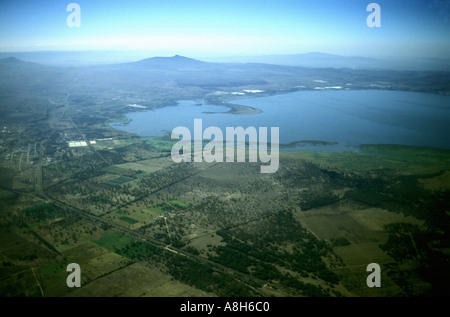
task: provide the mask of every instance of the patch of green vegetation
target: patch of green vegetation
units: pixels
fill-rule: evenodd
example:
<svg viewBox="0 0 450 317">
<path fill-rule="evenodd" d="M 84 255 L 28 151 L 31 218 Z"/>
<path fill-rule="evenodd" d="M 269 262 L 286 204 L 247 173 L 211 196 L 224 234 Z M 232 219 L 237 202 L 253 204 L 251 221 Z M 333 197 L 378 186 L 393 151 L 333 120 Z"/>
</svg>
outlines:
<svg viewBox="0 0 450 317">
<path fill-rule="evenodd" d="M 137 171 L 135 175 L 133 176 L 137 178 L 137 179 L 145 177 L 151 174 L 152 173 L 141 171 Z"/>
<path fill-rule="evenodd" d="M 158 208 L 159 208 L 165 212 L 173 210 L 173 206 L 170 205 L 165 203 L 162 203 L 155 206 Z"/>
<path fill-rule="evenodd" d="M 168 212 L 179 209 L 183 209 L 190 206 L 190 204 L 182 202 L 183 201 L 174 200 L 170 200 L 170 201 L 162 203 L 157 204 L 153 206 L 149 207 L 144 210 L 144 212 L 149 213 L 154 216 L 156 216 L 163 213 Z"/>
<path fill-rule="evenodd" d="M 186 243 L 181 241 L 177 239 L 172 239 L 171 241 L 171 245 L 176 248 L 181 248 L 185 246 L 186 244 Z"/>
<path fill-rule="evenodd" d="M 95 202 L 105 203 L 110 201 L 110 199 L 108 197 L 100 195 L 95 195 L 97 196 L 93 196 L 92 195 L 91 200 Z"/>
<path fill-rule="evenodd" d="M 160 203 L 154 206 L 154 208 L 161 210 L 163 212 L 168 212 L 173 210 L 175 206 L 176 207 L 185 207 L 190 205 L 185 203 L 174 200 L 171 201 L 163 203 Z"/>
<path fill-rule="evenodd" d="M 48 248 L 58 254 L 60 254 L 53 245 L 46 240 L 34 231 L 30 229 L 29 232 L 34 236 L 43 244 Z"/>
<path fill-rule="evenodd" d="M 322 196 L 316 197 L 300 202 L 300 206 L 303 211 L 306 211 L 315 208 L 329 205 L 340 201 L 340 198 L 334 195 L 330 194 Z"/>
<path fill-rule="evenodd" d="M 173 146 L 178 140 L 172 140 L 170 139 L 170 135 L 169 134 L 164 136 L 158 137 L 153 137 L 146 140 L 146 142 L 152 146 L 156 150 L 162 152 L 169 152 L 171 151 Z"/>
<path fill-rule="evenodd" d="M 121 168 L 117 166 L 111 165 L 112 166 L 108 166 L 102 169 L 102 171 L 112 174 L 117 174 L 119 175 L 123 173 L 128 171 L 128 170 Z"/>
<path fill-rule="evenodd" d="M 40 288 L 37 284 L 34 276 L 30 270 L 28 271 L 17 274 L 17 276 L 9 276 L 1 280 L 5 287 L 0 289 L 0 297 L 42 297 L 42 293 Z"/>
<path fill-rule="evenodd" d="M 253 289 L 241 281 L 235 279 L 227 273 L 219 271 L 215 271 L 210 265 L 205 264 L 194 261 L 186 257 L 170 254 L 167 263 L 168 272 L 176 279 L 182 282 L 207 292 L 214 293 L 221 297 L 248 297 L 260 295 Z"/>
<path fill-rule="evenodd" d="M 339 237 L 341 238 L 336 238 L 330 239 L 330 241 L 333 247 L 342 246 L 347 246 L 351 244 L 349 240 L 348 239 L 344 237 Z"/>
<path fill-rule="evenodd" d="M 117 142 L 121 145 L 129 145 L 140 142 L 140 139 L 138 138 L 127 138 L 123 139 L 118 139 Z"/>
<path fill-rule="evenodd" d="M 138 138 L 125 138 L 127 139 L 108 140 L 97 140 L 97 144 L 114 148 L 119 148 L 128 146 L 140 142 L 140 139 Z"/>
<path fill-rule="evenodd" d="M 43 266 L 39 268 L 42 278 L 42 286 L 45 296 L 50 296 L 48 297 L 57 296 L 63 294 L 67 291 L 67 287 L 66 280 L 68 273 L 66 270 L 67 264 L 60 262 L 53 262 L 53 263 Z"/>
<path fill-rule="evenodd" d="M 385 230 L 389 233 L 389 237 L 387 242 L 380 247 L 384 250 L 397 261 L 403 261 L 416 258 L 423 255 L 418 252 L 421 252 L 417 245 L 415 241 L 418 236 L 424 233 L 418 226 L 412 224 L 406 223 L 393 223 L 385 226 Z M 422 237 L 416 240 L 419 241 L 423 241 Z"/>
<path fill-rule="evenodd" d="M 131 224 L 134 224 L 140 222 L 136 220 L 126 216 L 121 217 L 118 219 L 120 219 Z"/>
<path fill-rule="evenodd" d="M 135 260 L 139 260 L 146 259 L 152 256 L 152 255 L 156 255 L 161 253 L 161 249 L 144 242 L 134 240 L 119 248 L 116 249 L 116 253 L 125 257 Z"/>
<path fill-rule="evenodd" d="M 67 213 L 66 211 L 54 205 L 47 203 L 45 204 L 38 205 L 31 207 L 29 207 L 23 210 L 24 215 L 28 217 L 32 217 L 34 219 L 43 220 L 56 218 L 65 216 Z"/>
<path fill-rule="evenodd" d="M 450 168 L 450 151 L 424 147 L 400 145 L 361 145 L 361 149 L 368 156 L 379 161 L 379 167 L 384 168 L 388 167 L 395 168 L 412 173 L 431 173 Z"/>
<path fill-rule="evenodd" d="M 413 288 L 407 277 L 399 273 L 403 264 L 408 263 L 415 263 L 409 270 L 422 277 L 424 281 L 428 282 L 433 286 L 426 295 L 433 296 L 442 296 L 449 294 L 447 282 L 450 276 L 447 265 L 450 261 L 450 256 L 447 251 L 450 246 L 449 231 L 443 232 L 442 227 L 449 227 L 450 216 L 446 215 L 446 223 L 441 224 L 441 230 L 437 231 L 431 227 L 423 228 L 407 223 L 393 223 L 386 226 L 385 228 L 389 235 L 387 242 L 380 247 L 396 260 L 390 272 L 399 283 L 399 285 L 408 295 L 414 295 Z"/>
<path fill-rule="evenodd" d="M 214 251 L 218 255 L 210 256 L 211 260 L 235 269 L 243 273 L 250 273 L 263 280 L 278 280 L 283 285 L 296 288 L 303 293 L 312 296 L 324 296 L 328 294 L 319 287 L 298 281 L 288 273 L 281 273 L 287 270 L 298 273 L 302 276 L 307 276 L 311 273 L 327 282 L 335 284 L 339 282 L 338 276 L 329 269 L 322 258 L 332 257 L 333 253 L 331 246 L 324 241 L 319 240 L 301 226 L 292 216 L 291 212 L 280 212 L 256 224 L 258 232 L 241 229 L 220 230 L 216 232 L 227 245 L 215 247 Z M 293 252 L 287 252 L 278 246 L 290 244 Z"/>
<path fill-rule="evenodd" d="M 38 227 L 41 225 L 46 223 L 46 221 L 39 221 L 34 223 L 33 223 L 28 226 L 29 228 L 33 228 Z"/>
<path fill-rule="evenodd" d="M 317 286 L 310 283 L 306 283 L 299 280 L 289 274 L 284 274 L 280 281 L 282 284 L 295 289 L 302 290 L 302 291 L 305 296 L 314 297 L 328 297 L 329 295 L 321 286 Z"/>
<path fill-rule="evenodd" d="M 430 207 L 430 203 L 437 202 L 442 194 L 435 192 L 425 190 L 419 181 L 419 178 L 424 176 L 415 175 L 407 176 L 386 173 L 382 177 L 378 177 L 370 179 L 365 177 L 354 178 L 355 184 L 354 188 L 346 192 L 344 197 L 352 199 L 361 203 L 375 207 L 381 208 L 396 212 L 402 212 L 406 215 L 411 215 L 420 219 L 426 219 L 431 216 L 429 211 Z M 440 208 L 438 205 L 434 207 Z M 434 177 L 434 174 L 429 177 Z"/>
<path fill-rule="evenodd" d="M 43 266 L 40 267 L 40 273 L 46 276 L 51 276 L 60 273 L 61 271 L 65 272 L 64 268 L 64 264 L 61 262 L 53 262 L 53 263 Z"/>
<path fill-rule="evenodd" d="M 145 210 L 144 208 L 144 212 L 149 214 L 154 217 L 159 215 L 165 212 L 172 210 L 173 209 L 169 206 L 165 204 L 158 204 L 158 205 L 146 208 Z"/>
<path fill-rule="evenodd" d="M 185 249 L 185 251 L 197 256 L 201 253 L 195 248 L 191 246 L 187 246 Z"/>
<path fill-rule="evenodd" d="M 446 150 L 423 147 L 414 146 L 398 145 L 391 145 L 388 144 L 384 145 L 360 145 L 361 150 L 366 152 L 378 154 L 382 154 L 386 156 L 398 159 L 408 163 L 418 163 L 422 164 L 441 163 L 450 164 L 450 151 Z"/>
<path fill-rule="evenodd" d="M 111 251 L 115 251 L 124 247 L 133 240 L 133 238 L 124 234 L 120 232 L 116 232 L 111 234 L 110 234 L 99 239 L 93 242 L 97 244 L 106 248 Z"/>
<path fill-rule="evenodd" d="M 390 255 L 387 263 L 391 264 L 390 272 L 393 272 L 396 285 L 392 285 L 392 294 L 404 294 L 413 295 L 429 293 L 436 294 L 448 293 L 441 281 L 449 276 L 442 263 L 449 263 L 448 249 L 450 248 L 450 194 L 445 183 L 447 174 L 450 169 L 450 151 L 427 148 L 391 145 L 364 145 L 361 152 L 330 153 L 286 152 L 280 153 L 284 163 L 276 175 L 276 179 L 286 187 L 301 191 L 297 199 L 302 202 L 301 207 L 307 209 L 316 205 L 323 205 L 321 201 L 333 203 L 333 198 L 329 202 L 327 197 L 339 194 L 343 202 L 355 201 L 366 207 L 374 207 L 398 213 L 421 220 L 425 227 L 419 227 L 408 224 L 386 226 L 385 231 L 389 237 L 387 243 L 381 246 L 386 256 Z M 347 232 L 352 243 L 344 238 L 339 238 L 340 234 L 339 222 L 334 215 L 330 220 L 337 233 L 330 242 L 333 247 L 348 247 L 336 249 L 340 253 L 350 252 L 347 248 L 360 252 L 357 243 L 359 238 Z M 319 278 L 335 279 L 319 269 L 316 274 Z M 352 280 L 342 276 L 346 286 L 352 288 Z M 431 292 L 424 286 L 418 286 L 413 284 L 432 285 Z M 355 251 L 355 265 L 361 259 Z M 398 274 L 405 269 L 409 270 L 407 274 Z M 359 293 L 364 294 L 363 290 L 355 290 Z M 415 276 L 415 278 L 403 278 L 406 276 Z M 396 261 L 392 264 L 392 257 Z M 419 279 L 423 284 L 418 283 Z"/>
<path fill-rule="evenodd" d="M 182 207 L 189 207 L 190 205 L 188 203 L 182 202 L 178 200 L 170 200 L 169 203 L 175 205 Z"/>
<path fill-rule="evenodd" d="M 254 265 L 254 261 L 250 258 L 241 252 L 236 250 L 233 248 L 228 246 L 217 246 L 214 250 L 217 256 L 211 257 L 211 259 L 223 265 L 234 269 L 243 273 L 249 274 L 248 267 Z M 235 247 L 242 247 L 239 245 L 232 245 Z"/>
<path fill-rule="evenodd" d="M 111 180 L 108 180 L 107 183 L 114 185 L 121 185 L 123 184 L 134 180 L 135 179 L 130 177 L 124 176 L 120 176 L 116 178 Z"/>
<path fill-rule="evenodd" d="M 129 215 L 129 213 L 120 209 L 116 209 L 112 211 L 112 213 L 120 215 Z"/>
<path fill-rule="evenodd" d="M 410 173 L 427 174 L 450 169 L 450 151 L 423 147 L 417 147 L 401 145 L 360 145 L 361 152 L 352 151 L 342 152 L 288 151 L 280 151 L 280 159 L 287 158 L 301 159 L 330 167 L 330 168 L 353 172 L 362 171 L 370 171 L 393 170 L 403 173 L 412 174 Z"/>
</svg>

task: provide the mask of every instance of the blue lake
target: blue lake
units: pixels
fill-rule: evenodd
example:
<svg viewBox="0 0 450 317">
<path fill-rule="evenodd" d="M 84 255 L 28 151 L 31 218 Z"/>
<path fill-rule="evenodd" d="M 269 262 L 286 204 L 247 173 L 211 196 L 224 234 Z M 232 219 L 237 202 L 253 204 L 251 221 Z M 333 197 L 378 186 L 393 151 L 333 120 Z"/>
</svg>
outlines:
<svg viewBox="0 0 450 317">
<path fill-rule="evenodd" d="M 178 106 L 126 114 L 130 122 L 125 125 L 121 122 L 114 122 L 110 126 L 145 137 L 163 135 L 178 126 L 188 127 L 193 134 L 193 121 L 197 118 L 203 119 L 203 130 L 210 126 L 218 126 L 224 133 L 226 127 L 269 127 L 279 127 L 280 143 L 287 143 L 304 140 L 316 140 L 339 143 L 337 145 L 315 146 L 309 145 L 301 148 L 317 150 L 339 151 L 359 148 L 359 144 L 397 144 L 423 146 L 450 149 L 450 96 L 446 96 L 424 93 L 394 91 L 372 90 L 353 91 L 349 90 L 323 90 L 321 91 L 304 91 L 272 96 L 247 98 L 229 101 L 232 103 L 259 108 L 263 113 L 248 115 L 239 115 L 228 113 L 229 108 L 224 106 L 208 105 L 199 106 L 193 101 L 188 100 L 180 101 Z"/>
</svg>

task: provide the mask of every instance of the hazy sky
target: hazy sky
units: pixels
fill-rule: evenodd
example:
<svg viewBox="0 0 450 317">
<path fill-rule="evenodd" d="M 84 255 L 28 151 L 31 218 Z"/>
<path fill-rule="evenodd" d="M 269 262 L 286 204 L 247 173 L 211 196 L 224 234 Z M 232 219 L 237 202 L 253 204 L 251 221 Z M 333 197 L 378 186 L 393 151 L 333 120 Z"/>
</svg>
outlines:
<svg viewBox="0 0 450 317">
<path fill-rule="evenodd" d="M 308 0 L 274 1 L 258 0 L 160 0 L 156 1 L 124 0 L 39 0 L 35 1 L 15 0 L 0 0 L 0 52 L 54 50 L 141 49 L 167 56 L 177 54 L 190 56 L 214 54 L 219 55 L 244 55 L 289 54 L 312 52 L 324 52 L 345 55 L 377 56 L 381 55 L 447 57 L 450 51 L 450 0 Z M 381 8 L 381 28 L 369 28 L 366 23 L 367 15 L 366 6 L 372 2 L 378 3 Z M 70 2 L 79 3 L 81 10 L 81 27 L 67 27 L 66 19 L 70 13 L 65 10 Z"/>
</svg>

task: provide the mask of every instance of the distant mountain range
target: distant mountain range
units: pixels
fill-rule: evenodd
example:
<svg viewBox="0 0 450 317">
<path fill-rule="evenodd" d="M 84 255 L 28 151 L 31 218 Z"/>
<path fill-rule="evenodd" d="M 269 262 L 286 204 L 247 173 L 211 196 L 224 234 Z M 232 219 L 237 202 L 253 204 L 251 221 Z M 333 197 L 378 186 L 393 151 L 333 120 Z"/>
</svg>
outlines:
<svg viewBox="0 0 450 317">
<path fill-rule="evenodd" d="M 154 57 L 145 59 L 137 62 L 137 63 L 141 64 L 152 65 L 169 65 L 171 64 L 175 66 L 181 65 L 185 66 L 186 65 L 190 65 L 195 64 L 193 65 L 205 64 L 205 62 L 198 60 L 178 55 L 174 55 L 173 57 Z"/>
<path fill-rule="evenodd" d="M 17 58 L 15 57 L 8 57 L 6 58 L 0 58 L 0 70 L 1 68 L 20 69 L 34 69 L 40 67 L 44 67 L 44 66 L 37 63 L 25 61 Z"/>
<path fill-rule="evenodd" d="M 224 61 L 233 62 L 260 63 L 273 64 L 287 66 L 297 66 L 319 68 L 324 68 L 328 67 L 335 68 L 350 68 L 359 69 L 366 68 L 371 69 L 378 68 L 382 65 L 383 61 L 379 59 L 355 56 L 343 56 L 325 53 L 311 52 L 313 53 L 285 55 L 272 55 L 256 56 L 244 57 L 224 58 Z"/>
<path fill-rule="evenodd" d="M 444 95 L 450 95 L 450 72 L 373 69 L 358 68 L 358 63 L 366 65 L 379 61 L 365 58 L 336 57 L 332 55 L 315 53 L 300 57 L 295 55 L 299 62 L 308 63 L 309 67 L 302 66 L 280 65 L 280 61 L 270 60 L 271 64 L 262 61 L 242 62 L 220 62 L 204 61 L 182 56 L 144 58 L 133 61 L 118 63 L 89 65 L 83 64 L 67 64 L 58 66 L 40 63 L 35 60 L 19 58 L 12 56 L 0 57 L 0 95 L 2 103 L 0 110 L 0 119 L 34 122 L 36 109 L 41 109 L 39 116 L 45 118 L 47 110 L 55 104 L 76 104 L 78 112 L 89 111 L 94 116 L 96 112 L 94 105 L 101 105 L 102 113 L 97 113 L 99 122 L 105 119 L 105 110 L 111 118 L 130 111 L 126 104 L 140 104 L 147 107 L 158 107 L 176 104 L 176 100 L 200 100 L 215 104 L 255 95 L 268 95 L 281 94 L 295 91 L 346 90 L 395 90 L 434 93 Z M 295 59 L 291 62 L 285 59 L 285 63 L 294 63 Z"/>
<path fill-rule="evenodd" d="M 231 63 L 254 63 L 269 64 L 287 66 L 298 66 L 312 68 L 332 68 L 343 69 L 341 68 L 376 70 L 395 70 L 426 71 L 450 71 L 450 58 L 402 58 L 398 57 L 388 58 L 373 58 L 357 56 L 346 56 L 316 52 L 302 54 L 235 57 L 204 57 L 200 60 L 177 55 L 170 57 L 158 57 L 146 58 L 150 53 L 133 51 L 129 52 L 115 52 L 87 51 L 85 52 L 32 52 L 0 53 L 0 58 L 13 57 L 26 61 L 48 65 L 65 66 L 73 66 L 103 64 L 112 64 L 137 62 L 136 66 L 148 65 L 157 68 L 161 66 L 172 68 L 198 66 L 202 63 L 206 67 L 206 61 L 212 62 Z"/>
<path fill-rule="evenodd" d="M 312 53 L 285 55 L 272 55 L 222 58 L 220 61 L 229 62 L 242 62 L 263 63 L 290 66 L 297 66 L 313 68 L 347 68 L 356 69 L 379 70 L 400 70 L 423 71 L 450 71 L 450 58 L 408 58 L 398 57 L 372 58 L 357 56 L 346 56 L 316 52 L 310 52 Z"/>
<path fill-rule="evenodd" d="M 155 69 L 178 70 L 184 69 L 192 67 L 207 67 L 209 63 L 194 59 L 178 55 L 171 57 L 156 57 L 148 58 L 135 62 L 121 64 L 126 66 L 132 65 L 139 68 L 142 67 Z"/>
<path fill-rule="evenodd" d="M 0 61 L 0 65 L 9 66 L 18 66 L 26 64 L 32 64 L 32 63 L 24 61 L 15 57 L 8 57 L 6 58 L 1 58 Z"/>
</svg>

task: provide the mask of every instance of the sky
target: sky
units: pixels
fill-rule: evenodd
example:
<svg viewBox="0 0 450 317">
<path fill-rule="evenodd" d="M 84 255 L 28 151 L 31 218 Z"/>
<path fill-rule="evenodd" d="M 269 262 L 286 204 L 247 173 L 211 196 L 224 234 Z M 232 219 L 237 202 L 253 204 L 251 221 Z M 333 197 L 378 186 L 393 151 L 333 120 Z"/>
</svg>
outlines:
<svg viewBox="0 0 450 317">
<path fill-rule="evenodd" d="M 36 0 L 0 0 L 0 52 L 45 51 L 130 50 L 145 50 L 160 56 L 170 56 L 177 54 L 188 56 L 240 56 L 286 54 L 297 54 L 311 52 L 323 52 L 342 55 L 376 57 L 383 56 L 448 57 L 450 52 L 450 0 L 284 0 L 146 0 Z M 366 20 L 370 13 L 365 10 L 372 1 L 380 5 L 381 27 L 368 27 Z M 80 6 L 80 27 L 68 27 L 67 18 L 71 13 L 65 9 L 72 1 Z"/>
</svg>

